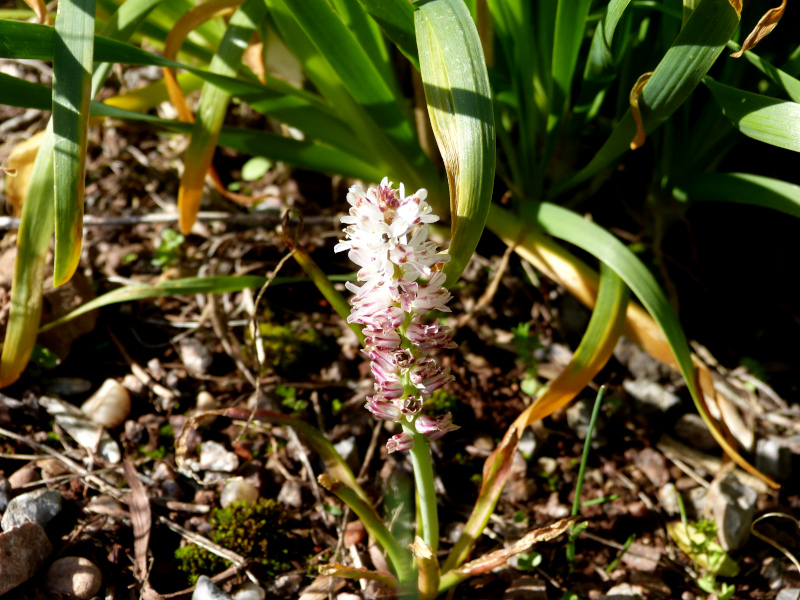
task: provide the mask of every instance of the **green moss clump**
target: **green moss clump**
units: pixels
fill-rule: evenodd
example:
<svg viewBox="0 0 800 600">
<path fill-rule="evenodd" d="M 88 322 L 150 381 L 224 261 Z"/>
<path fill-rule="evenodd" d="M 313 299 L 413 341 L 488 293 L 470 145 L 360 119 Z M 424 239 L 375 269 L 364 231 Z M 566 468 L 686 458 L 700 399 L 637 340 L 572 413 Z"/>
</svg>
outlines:
<svg viewBox="0 0 800 600">
<path fill-rule="evenodd" d="M 212 530 L 209 536 L 212 541 L 247 558 L 254 560 L 255 574 L 262 578 L 272 578 L 293 568 L 292 560 L 304 561 L 310 554 L 309 541 L 292 535 L 290 522 L 281 504 L 273 499 L 260 498 L 256 504 L 240 502 L 223 509 L 216 509 L 212 514 L 210 522 Z M 230 563 L 205 549 L 192 544 L 180 548 L 174 553 L 179 562 L 178 568 L 186 574 L 191 584 L 195 584 L 200 575 L 212 575 L 225 569 Z"/>
<path fill-rule="evenodd" d="M 297 327 L 290 325 L 280 325 L 268 322 L 260 323 L 260 331 L 264 345 L 265 357 L 265 365 L 273 368 L 277 374 L 285 377 L 309 372 L 323 366 L 330 350 L 329 345 L 322 335 L 314 329 L 301 326 Z"/>
</svg>

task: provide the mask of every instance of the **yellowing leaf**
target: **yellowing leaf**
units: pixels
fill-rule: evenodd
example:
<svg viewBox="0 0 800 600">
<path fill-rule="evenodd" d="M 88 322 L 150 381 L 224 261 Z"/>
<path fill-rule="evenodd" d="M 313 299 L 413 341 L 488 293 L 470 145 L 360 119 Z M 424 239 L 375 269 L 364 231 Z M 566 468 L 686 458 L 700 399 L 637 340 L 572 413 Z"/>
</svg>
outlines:
<svg viewBox="0 0 800 600">
<path fill-rule="evenodd" d="M 633 117 L 636 124 L 637 133 L 634 139 L 630 144 L 631 150 L 636 150 L 644 144 L 645 140 L 645 131 L 642 120 L 639 104 L 639 98 L 644 86 L 653 74 L 653 72 L 649 72 L 640 76 L 637 80 L 630 93 L 629 100 Z"/>
<path fill-rule="evenodd" d="M 46 131 L 42 131 L 17 145 L 10 154 L 5 169 L 6 194 L 9 202 L 12 206 L 14 217 L 20 217 L 24 200 L 26 196 L 36 156 Z"/>
<path fill-rule="evenodd" d="M 739 573 L 739 566 L 730 557 L 721 546 L 712 540 L 707 540 L 707 533 L 700 531 L 693 523 L 685 524 L 679 521 L 667 523 L 667 530 L 670 536 L 681 549 L 699 566 L 714 575 L 733 577 Z"/>
</svg>

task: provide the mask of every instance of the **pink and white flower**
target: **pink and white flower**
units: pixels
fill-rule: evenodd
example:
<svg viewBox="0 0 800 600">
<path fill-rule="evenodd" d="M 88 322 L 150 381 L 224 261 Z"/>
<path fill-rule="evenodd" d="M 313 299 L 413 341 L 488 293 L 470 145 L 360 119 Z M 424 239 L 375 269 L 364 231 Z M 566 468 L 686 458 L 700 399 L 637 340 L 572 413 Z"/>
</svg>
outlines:
<svg viewBox="0 0 800 600">
<path fill-rule="evenodd" d="M 352 310 L 347 322 L 364 324 L 365 354 L 370 357 L 376 395 L 367 400 L 366 408 L 380 419 L 403 423 L 432 441 L 455 429 L 450 413 L 437 419 L 419 414 L 426 399 L 435 391 L 454 379 L 449 368 L 439 367 L 429 355 L 430 350 L 455 347 L 450 329 L 435 320 L 427 324 L 425 317 L 432 311 L 450 312 L 446 304 L 452 297 L 444 286 L 446 278 L 440 267 L 451 259 L 447 253 L 439 253 L 435 242 L 428 240 L 430 224 L 439 220 L 426 201 L 427 193 L 423 188 L 407 197 L 402 183 L 396 190 L 385 177 L 378 187 L 365 191 L 358 186 L 351 186 L 347 198 L 351 207 L 348 215 L 342 218 L 346 239 L 335 246 L 335 252 L 348 251 L 349 258 L 360 267 L 358 274 L 359 285 L 349 282 L 345 286 L 355 294 L 351 300 Z M 387 445 L 390 452 L 413 449 L 415 435 L 407 431 L 391 438 Z"/>
</svg>

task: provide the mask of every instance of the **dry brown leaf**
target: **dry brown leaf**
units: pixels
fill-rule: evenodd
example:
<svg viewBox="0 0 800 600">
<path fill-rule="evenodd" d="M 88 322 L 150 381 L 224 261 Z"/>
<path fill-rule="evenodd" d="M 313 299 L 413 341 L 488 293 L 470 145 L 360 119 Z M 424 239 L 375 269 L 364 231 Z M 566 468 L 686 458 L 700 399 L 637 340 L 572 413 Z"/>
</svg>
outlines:
<svg viewBox="0 0 800 600">
<path fill-rule="evenodd" d="M 262 84 L 266 85 L 266 72 L 263 57 L 263 43 L 260 41 L 250 42 L 243 55 L 243 63 L 252 70 Z"/>
<path fill-rule="evenodd" d="M 398 582 L 396 578 L 390 572 L 373 571 L 364 567 L 350 567 L 336 563 L 321 566 L 319 570 L 321 576 L 338 577 L 349 579 L 372 580 L 377 581 L 389 587 L 396 587 Z"/>
<path fill-rule="evenodd" d="M 144 583 L 147 577 L 147 555 L 151 526 L 151 511 L 147 493 L 136 472 L 135 467 L 127 458 L 123 463 L 123 471 L 128 485 L 131 489 L 129 505 L 134 535 L 134 555 L 135 559 L 134 574 L 140 582 Z"/>
<path fill-rule="evenodd" d="M 518 541 L 511 547 L 493 552 L 470 562 L 455 570 L 457 575 L 473 576 L 490 571 L 501 566 L 512 557 L 526 551 L 536 543 L 553 539 L 564 533 L 579 517 L 567 517 L 551 524 L 531 531 Z"/>
<path fill-rule="evenodd" d="M 47 9 L 45 0 L 24 0 L 27 5 L 36 13 L 38 20 L 40 24 L 52 25 L 49 13 Z"/>
<path fill-rule="evenodd" d="M 418 568 L 418 588 L 420 600 L 434 600 L 438 595 L 438 590 L 441 576 L 439 564 L 436 556 L 431 547 L 427 545 L 421 537 L 415 535 L 415 542 L 409 546 L 416 561 Z"/>
<path fill-rule="evenodd" d="M 742 1 L 740 0 L 729 0 L 730 5 L 736 10 L 737 14 L 741 15 L 742 9 Z"/>
<path fill-rule="evenodd" d="M 45 132 L 41 131 L 14 147 L 8 158 L 5 169 L 6 193 L 8 200 L 12 207 L 14 216 L 18 218 L 21 214 L 22 208 L 28 188 L 36 156 Z"/>
<path fill-rule="evenodd" d="M 751 33 L 746 38 L 740 50 L 731 54 L 731 57 L 737 58 L 741 57 L 744 52 L 752 49 L 762 40 L 771 33 L 781 19 L 786 8 L 787 0 L 782 0 L 781 4 L 777 7 L 769 10 L 762 16 Z"/>
<path fill-rule="evenodd" d="M 630 93 L 629 100 L 633 117 L 636 123 L 637 131 L 635 138 L 630 144 L 631 150 L 636 150 L 644 144 L 646 136 L 644 129 L 639 106 L 639 98 L 644 86 L 653 74 L 651 71 L 640 76 L 637 80 Z"/>
<path fill-rule="evenodd" d="M 336 592 L 340 589 L 345 586 L 345 581 L 340 578 L 336 578 L 325 575 L 320 575 L 307 587 L 303 591 L 297 600 L 328 600 L 330 594 Z"/>
</svg>

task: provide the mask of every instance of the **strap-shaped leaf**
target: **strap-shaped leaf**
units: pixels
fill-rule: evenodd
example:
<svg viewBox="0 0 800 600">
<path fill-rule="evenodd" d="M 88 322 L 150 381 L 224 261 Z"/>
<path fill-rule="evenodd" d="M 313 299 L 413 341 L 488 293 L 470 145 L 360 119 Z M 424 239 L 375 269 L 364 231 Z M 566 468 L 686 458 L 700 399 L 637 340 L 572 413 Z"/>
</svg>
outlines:
<svg viewBox="0 0 800 600">
<path fill-rule="evenodd" d="M 13 274 L 11 305 L 0 365 L 0 388 L 5 387 L 17 380 L 27 364 L 35 344 L 36 334 L 41 319 L 42 297 L 46 259 L 54 224 L 54 207 L 53 194 L 54 180 L 53 157 L 54 139 L 51 118 L 37 153 L 21 217 L 17 240 L 17 255 Z"/>
<path fill-rule="evenodd" d="M 494 121 L 489 83 L 480 38 L 468 10 L 461 0 L 434 0 L 421 6 L 415 16 L 421 71 L 431 124 L 446 168 L 450 192 L 451 231 L 450 260 L 444 270 L 450 286 L 457 281 L 473 254 L 484 228 L 492 196 L 496 155 Z"/>
<path fill-rule="evenodd" d="M 649 133 L 661 124 L 688 98 L 719 56 L 739 25 L 739 15 L 728 0 L 702 0 L 654 71 L 652 76 L 642 91 L 639 101 L 645 132 Z M 636 127 L 632 114 L 628 111 L 589 164 L 576 174 L 554 186 L 547 195 L 553 197 L 592 177 L 614 162 L 626 152 L 636 133 Z"/>
<path fill-rule="evenodd" d="M 575 245 L 594 256 L 614 270 L 630 288 L 653 319 L 644 318 L 640 311 L 628 307 L 629 320 L 624 331 L 647 336 L 650 346 L 647 351 L 664 362 L 676 366 L 681 372 L 698 411 L 716 440 L 728 456 L 742 468 L 771 486 L 778 487 L 775 482 L 758 471 L 740 456 L 721 433 L 707 413 L 703 396 L 697 381 L 697 374 L 685 336 L 675 313 L 654 277 L 635 255 L 608 231 L 567 209 L 551 203 L 531 203 L 536 211 L 536 224 L 546 233 Z M 499 235 L 511 237 L 508 243 L 517 242 L 525 229 L 514 216 L 500 208 L 494 206 L 487 225 Z M 587 273 L 586 282 L 582 281 L 576 285 L 579 299 L 591 306 L 591 301 L 586 303 L 586 298 L 591 295 L 591 275 Z M 659 343 L 659 338 L 662 334 L 666 344 Z"/>
<path fill-rule="evenodd" d="M 707 76 L 703 81 L 712 93 L 714 99 L 725 115 L 741 133 L 749 137 L 768 144 L 790 150 L 800 152 L 800 104 L 748 92 L 716 82 Z"/>
<path fill-rule="evenodd" d="M 484 467 L 484 482 L 477 502 L 461 536 L 454 546 L 443 567 L 444 573 L 457 568 L 468 556 L 480 534 L 486 526 L 503 489 L 519 437 L 528 425 L 547 416 L 569 402 L 589 384 L 609 360 L 623 328 L 628 300 L 628 288 L 614 271 L 603 265 L 597 299 L 588 327 L 571 361 L 564 370 L 514 422 L 501 444 L 487 460 Z"/>
<path fill-rule="evenodd" d="M 691 203 L 704 201 L 737 203 L 764 207 L 779 211 L 792 216 L 800 218 L 800 186 L 786 181 L 747 173 L 702 173 L 683 183 L 676 185 L 672 193 L 677 199 Z"/>
<path fill-rule="evenodd" d="M 303 168 L 358 178 L 382 177 L 372 164 L 331 147 L 256 130 L 225 126 L 220 133 L 219 144 L 253 156 L 264 156 L 273 160 L 287 162 Z M 46 110 L 49 105 L 49 89 L 42 85 L 32 83 L 0 73 L 0 101 L 9 105 Z M 191 124 L 163 119 L 150 115 L 121 109 L 101 103 L 92 102 L 91 115 L 146 122 L 173 131 L 183 133 L 191 133 Z"/>
<path fill-rule="evenodd" d="M 358 0 L 387 36 L 409 60 L 415 67 L 419 67 L 414 22 L 413 9 L 410 2 L 406 0 Z"/>
<path fill-rule="evenodd" d="M 94 0 L 62 0 L 59 4 L 59 17 L 56 22 L 53 67 L 53 122 L 54 146 L 55 215 L 54 285 L 61 285 L 71 278 L 78 265 L 81 252 L 87 134 L 91 85 L 91 74 L 93 62 Z"/>
<path fill-rule="evenodd" d="M 209 170 L 230 99 L 230 94 L 221 88 L 206 83 L 202 89 L 190 143 L 184 158 L 184 168 L 178 196 L 179 227 L 184 236 L 190 232 L 199 210 L 205 178 Z M 210 71 L 217 74 L 233 77 L 238 73 L 243 53 L 260 22 L 266 14 L 266 5 L 263 0 L 246 0 L 231 18 L 228 27 L 218 50 L 211 62 Z"/>
<path fill-rule="evenodd" d="M 335 112 L 314 96 L 273 78 L 265 86 L 255 83 L 214 74 L 206 70 L 167 60 L 130 45 L 99 36 L 95 36 L 94 60 L 104 62 L 156 66 L 187 70 L 246 102 L 256 110 L 303 130 L 308 136 L 336 147 L 351 148 L 350 154 L 358 154 L 359 142 L 352 129 L 338 118 Z M 46 60 L 52 60 L 54 35 L 53 28 L 30 23 L 19 23 L 11 21 L 0 21 L 0 57 Z M 10 104 L 26 102 L 25 98 L 12 98 Z"/>
</svg>

